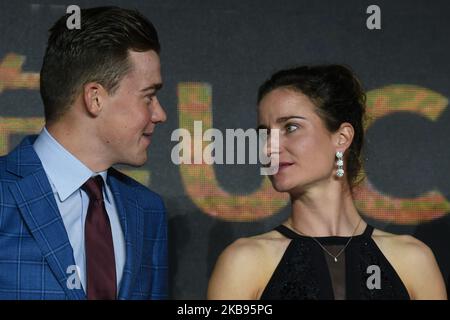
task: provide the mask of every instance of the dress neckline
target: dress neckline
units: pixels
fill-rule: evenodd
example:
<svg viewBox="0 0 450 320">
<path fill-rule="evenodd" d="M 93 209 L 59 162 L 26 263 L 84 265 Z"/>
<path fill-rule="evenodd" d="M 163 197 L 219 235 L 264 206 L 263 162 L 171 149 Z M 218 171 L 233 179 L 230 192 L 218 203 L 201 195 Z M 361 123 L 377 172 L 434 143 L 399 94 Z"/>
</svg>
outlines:
<svg viewBox="0 0 450 320">
<path fill-rule="evenodd" d="M 357 241 L 366 240 L 371 237 L 374 229 L 371 225 L 367 224 L 364 230 L 361 234 L 355 235 L 353 237 L 349 236 L 326 236 L 314 237 L 310 236 L 302 235 L 288 227 L 284 225 L 280 225 L 274 229 L 284 236 L 288 238 L 293 240 L 298 239 L 309 241 L 315 241 L 314 238 L 318 241 L 323 244 L 327 244 L 336 245 L 345 244 L 351 237 L 353 241 Z"/>
</svg>

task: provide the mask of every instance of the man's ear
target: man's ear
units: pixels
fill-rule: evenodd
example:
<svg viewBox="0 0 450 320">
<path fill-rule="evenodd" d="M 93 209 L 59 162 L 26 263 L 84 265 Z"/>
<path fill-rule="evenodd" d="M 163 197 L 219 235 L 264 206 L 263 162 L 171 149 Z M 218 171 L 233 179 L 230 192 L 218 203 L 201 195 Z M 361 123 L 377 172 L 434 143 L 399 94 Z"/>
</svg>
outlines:
<svg viewBox="0 0 450 320">
<path fill-rule="evenodd" d="M 342 123 L 338 130 L 333 134 L 336 148 L 336 151 L 341 151 L 343 152 L 349 148 L 353 140 L 354 134 L 354 130 L 353 126 L 349 123 L 347 122 L 343 122 L 345 123 Z"/>
<path fill-rule="evenodd" d="M 99 115 L 102 110 L 105 100 L 105 96 L 107 93 L 103 86 L 96 82 L 91 82 L 83 85 L 83 97 L 84 103 L 86 110 L 91 116 L 95 117 Z"/>
</svg>

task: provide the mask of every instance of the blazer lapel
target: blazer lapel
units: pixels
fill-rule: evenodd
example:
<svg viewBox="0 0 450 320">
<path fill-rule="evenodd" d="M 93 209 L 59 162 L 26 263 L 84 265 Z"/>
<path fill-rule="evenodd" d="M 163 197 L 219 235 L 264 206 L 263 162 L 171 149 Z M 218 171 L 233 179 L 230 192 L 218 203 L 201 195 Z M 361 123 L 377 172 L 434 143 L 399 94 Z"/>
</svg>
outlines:
<svg viewBox="0 0 450 320">
<path fill-rule="evenodd" d="M 50 185 L 46 174 L 39 159 L 32 146 L 33 138 L 28 138 L 8 156 L 7 162 L 7 170 L 23 178 L 8 186 L 16 202 L 25 223 L 30 231 L 48 264 L 55 276 L 70 299 L 85 299 L 86 297 L 82 288 L 76 289 L 70 289 L 67 284 L 67 280 L 71 273 L 67 273 L 68 266 L 75 266 L 73 251 Z"/>
<path fill-rule="evenodd" d="M 120 220 L 122 229 L 124 233 L 126 245 L 126 259 L 122 278 L 120 286 L 118 298 L 122 300 L 130 299 L 142 259 L 143 233 L 143 213 L 138 204 L 132 187 L 126 184 L 120 173 L 114 169 L 110 169 L 108 173 L 108 184 L 113 194 Z"/>
</svg>

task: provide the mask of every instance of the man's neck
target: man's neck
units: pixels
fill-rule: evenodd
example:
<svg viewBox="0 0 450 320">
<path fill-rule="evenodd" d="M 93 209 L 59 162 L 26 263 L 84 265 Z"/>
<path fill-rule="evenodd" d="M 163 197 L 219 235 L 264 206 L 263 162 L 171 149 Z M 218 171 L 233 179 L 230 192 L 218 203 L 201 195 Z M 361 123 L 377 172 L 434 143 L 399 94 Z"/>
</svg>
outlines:
<svg viewBox="0 0 450 320">
<path fill-rule="evenodd" d="M 96 136 L 86 129 L 78 129 L 66 121 L 62 121 L 45 126 L 50 135 L 69 152 L 79 160 L 91 170 L 94 172 L 99 172 L 107 170 L 113 165 L 103 159 L 105 158 L 101 156 L 103 148 L 100 144 L 96 143 Z"/>
</svg>

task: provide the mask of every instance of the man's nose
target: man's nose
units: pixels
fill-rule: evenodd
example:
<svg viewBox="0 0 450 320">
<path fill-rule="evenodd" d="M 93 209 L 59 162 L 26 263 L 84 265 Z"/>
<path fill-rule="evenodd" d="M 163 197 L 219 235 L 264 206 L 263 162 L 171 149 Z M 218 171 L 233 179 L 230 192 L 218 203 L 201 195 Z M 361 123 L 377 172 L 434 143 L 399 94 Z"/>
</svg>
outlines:
<svg viewBox="0 0 450 320">
<path fill-rule="evenodd" d="M 158 99 L 155 96 L 155 101 L 153 106 L 152 121 L 153 122 L 155 123 L 164 122 L 167 120 L 167 116 L 166 113 L 160 103 Z"/>
</svg>

